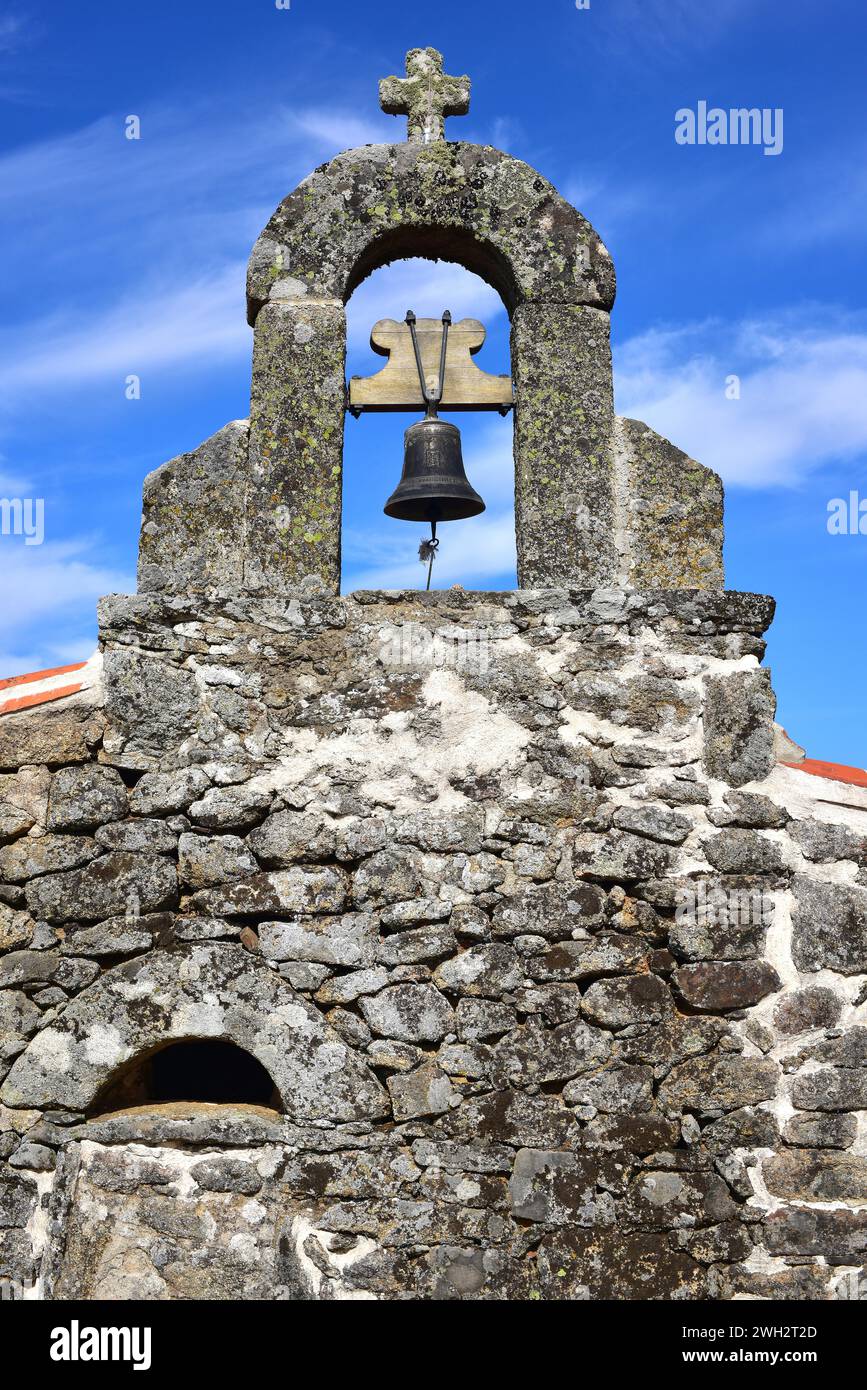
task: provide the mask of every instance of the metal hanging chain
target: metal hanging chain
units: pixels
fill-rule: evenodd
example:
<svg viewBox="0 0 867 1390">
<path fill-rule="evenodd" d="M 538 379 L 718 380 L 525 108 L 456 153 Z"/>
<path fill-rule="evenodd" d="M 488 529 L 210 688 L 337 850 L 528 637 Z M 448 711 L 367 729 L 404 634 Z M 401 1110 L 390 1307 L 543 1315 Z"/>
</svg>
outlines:
<svg viewBox="0 0 867 1390">
<path fill-rule="evenodd" d="M 443 398 L 446 363 L 448 335 L 452 320 L 451 313 L 447 309 L 442 315 L 443 333 L 441 349 L 439 376 L 436 390 L 432 392 L 428 391 L 416 330 L 416 315 L 409 309 L 405 320 L 410 329 L 423 400 L 426 405 L 426 418 L 437 418 L 437 408 Z M 422 542 L 419 547 L 419 559 L 421 563 L 428 563 L 426 591 L 430 590 L 433 562 L 439 546 L 439 541 L 436 536 L 436 521 L 431 521 L 431 538 Z"/>
</svg>

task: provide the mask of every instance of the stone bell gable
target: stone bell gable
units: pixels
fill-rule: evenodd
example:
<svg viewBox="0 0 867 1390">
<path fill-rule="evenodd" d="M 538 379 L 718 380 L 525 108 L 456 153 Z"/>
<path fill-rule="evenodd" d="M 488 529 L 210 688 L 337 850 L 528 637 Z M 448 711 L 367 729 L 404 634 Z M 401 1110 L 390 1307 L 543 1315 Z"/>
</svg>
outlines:
<svg viewBox="0 0 867 1390">
<path fill-rule="evenodd" d="M 493 1300 L 863 1298 L 867 1232 L 867 775 L 807 762 L 774 723 L 775 698 L 763 660 L 774 600 L 723 589 L 720 480 L 640 422 L 614 417 L 607 321 L 615 290 L 610 259 L 590 226 L 527 166 L 493 150 L 445 141 L 445 121 L 469 100 L 468 79 L 448 77 L 433 50 L 412 50 L 405 77 L 385 81 L 383 104 L 408 118 L 408 143 L 352 150 L 318 171 L 279 207 L 253 252 L 249 289 L 255 337 L 252 412 L 146 478 L 138 592 L 100 601 L 98 655 L 88 663 L 0 683 L 0 1278 L 15 1295 L 46 1299 Z M 519 587 L 515 592 L 338 592 L 346 298 L 375 266 L 410 253 L 455 257 L 497 286 L 511 315 Z"/>
<path fill-rule="evenodd" d="M 346 152 L 310 175 L 277 209 L 252 250 L 247 281 L 248 318 L 255 331 L 249 435 L 238 421 L 146 480 L 139 578 L 141 590 L 206 589 L 216 582 L 249 593 L 288 592 L 304 583 L 339 593 L 347 299 L 368 275 L 396 259 L 419 256 L 458 262 L 497 289 L 510 315 L 514 411 L 515 512 L 519 587 L 599 586 L 722 588 L 722 485 L 717 477 L 640 423 L 618 420 L 614 414 L 609 317 L 615 294 L 614 264 L 602 241 L 584 217 L 530 166 L 493 148 L 440 140 L 368 146 Z"/>
</svg>

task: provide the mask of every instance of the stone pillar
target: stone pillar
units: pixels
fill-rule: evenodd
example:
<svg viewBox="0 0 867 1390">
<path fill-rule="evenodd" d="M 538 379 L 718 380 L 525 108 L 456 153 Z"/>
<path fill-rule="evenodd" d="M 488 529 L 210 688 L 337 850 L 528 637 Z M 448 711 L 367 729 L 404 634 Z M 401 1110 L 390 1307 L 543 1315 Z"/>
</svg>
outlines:
<svg viewBox="0 0 867 1390">
<path fill-rule="evenodd" d="M 624 545 L 622 561 L 622 582 L 637 589 L 723 589 L 723 485 L 716 473 L 695 461 L 641 421 L 619 418 L 615 424 L 614 474 L 619 514 L 623 516 Z"/>
<path fill-rule="evenodd" d="M 613 391 L 608 312 L 586 306 L 524 303 L 515 312 L 512 331 L 512 361 L 516 392 L 514 451 L 515 455 L 516 526 L 519 586 L 523 588 L 562 586 L 588 589 L 615 582 L 618 567 L 612 473 Z"/>
<path fill-rule="evenodd" d="M 342 305 L 336 300 L 309 302 L 299 300 L 267 302 L 258 314 L 255 327 L 250 432 L 250 469 L 246 513 L 247 526 L 245 584 L 247 590 L 289 591 L 308 579 L 318 579 L 326 592 L 339 594 L 341 557 L 342 452 L 344 423 L 346 318 Z"/>
<path fill-rule="evenodd" d="M 244 580 L 245 509 L 248 471 L 249 430 L 247 421 L 233 421 L 197 448 L 164 464 L 145 478 L 143 494 L 143 514 L 139 548 L 138 592 L 194 592 L 216 587 L 243 589 Z"/>
</svg>

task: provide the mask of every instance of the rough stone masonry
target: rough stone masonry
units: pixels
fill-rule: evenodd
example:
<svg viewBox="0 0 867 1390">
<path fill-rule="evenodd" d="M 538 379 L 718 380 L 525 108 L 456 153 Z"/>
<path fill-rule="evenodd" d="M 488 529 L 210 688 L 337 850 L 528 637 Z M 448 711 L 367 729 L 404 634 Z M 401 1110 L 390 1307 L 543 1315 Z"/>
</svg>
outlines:
<svg viewBox="0 0 867 1390">
<path fill-rule="evenodd" d="M 252 413 L 146 479 L 138 593 L 101 602 L 99 679 L 81 693 L 0 719 L 0 1278 L 25 1297 L 105 1299 L 795 1299 L 858 1296 L 867 1240 L 867 796 L 776 763 L 773 696 L 762 660 L 773 600 L 722 589 L 720 480 L 644 426 L 613 416 L 607 319 L 615 291 L 611 261 L 594 231 L 534 170 L 496 151 L 440 139 L 442 118 L 459 99 L 431 55 L 408 63 L 411 141 L 341 154 L 282 203 L 253 251 L 248 295 L 255 336 Z M 346 297 L 375 266 L 407 253 L 456 258 L 495 283 L 512 314 L 519 589 L 513 593 L 338 592 Z M 271 1099 L 157 1093 L 152 1078 L 189 1044 L 230 1044 L 265 1073 Z"/>
</svg>

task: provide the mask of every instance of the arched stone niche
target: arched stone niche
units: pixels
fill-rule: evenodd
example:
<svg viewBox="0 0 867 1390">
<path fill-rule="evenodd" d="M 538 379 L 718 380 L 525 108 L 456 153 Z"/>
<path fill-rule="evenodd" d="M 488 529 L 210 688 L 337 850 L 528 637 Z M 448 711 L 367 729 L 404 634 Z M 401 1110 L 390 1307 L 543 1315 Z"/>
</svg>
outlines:
<svg viewBox="0 0 867 1390">
<path fill-rule="evenodd" d="M 176 950 L 161 950 L 109 970 L 70 1003 L 58 1020 L 39 1032 L 16 1061 L 0 1091 L 2 1103 L 15 1107 L 53 1108 L 89 1112 L 112 1078 L 135 1058 L 169 1042 L 194 1039 L 223 1039 L 234 1043 L 257 1059 L 273 1079 L 287 1117 L 296 1122 L 319 1120 L 343 1122 L 380 1117 L 388 1111 L 388 1097 L 371 1070 L 327 1027 L 318 1011 L 264 964 L 238 945 L 209 943 Z"/>
<path fill-rule="evenodd" d="M 228 425 L 199 448 L 163 466 L 147 478 L 139 564 L 140 591 L 182 592 L 221 586 L 252 593 L 284 594 L 305 586 L 339 594 L 346 345 L 345 303 L 368 274 L 395 259 L 418 256 L 451 260 L 480 275 L 499 292 L 510 314 L 514 415 L 515 511 L 519 587 L 588 589 L 618 583 L 638 588 L 722 588 L 722 489 L 719 479 L 645 426 L 614 416 L 609 313 L 616 293 L 612 258 L 589 223 L 529 165 L 487 146 L 437 141 L 364 147 L 346 152 L 314 172 L 280 204 L 253 248 L 246 295 L 254 342 L 250 420 Z"/>
</svg>

